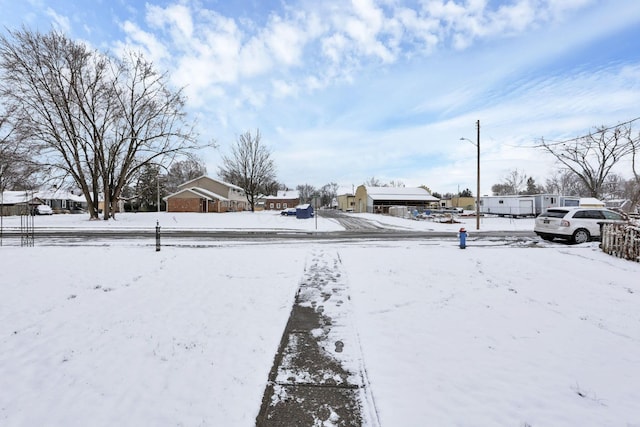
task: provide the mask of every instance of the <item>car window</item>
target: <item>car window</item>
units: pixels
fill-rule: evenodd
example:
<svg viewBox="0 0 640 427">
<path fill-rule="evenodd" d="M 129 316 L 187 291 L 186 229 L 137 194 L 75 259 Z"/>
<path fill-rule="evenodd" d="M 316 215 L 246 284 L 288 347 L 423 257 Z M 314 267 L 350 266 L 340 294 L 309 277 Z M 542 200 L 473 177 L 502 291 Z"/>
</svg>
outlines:
<svg viewBox="0 0 640 427">
<path fill-rule="evenodd" d="M 618 213 L 610 211 L 602 211 L 603 214 L 606 219 L 611 220 L 622 220 L 624 219 L 622 215 Z"/>
<path fill-rule="evenodd" d="M 580 219 L 603 219 L 605 218 L 601 211 L 597 210 L 579 210 L 574 213 L 573 218 Z"/>
<path fill-rule="evenodd" d="M 541 214 L 540 216 L 547 217 L 558 218 L 562 218 L 569 212 L 566 210 L 547 210 L 547 211 Z"/>
</svg>

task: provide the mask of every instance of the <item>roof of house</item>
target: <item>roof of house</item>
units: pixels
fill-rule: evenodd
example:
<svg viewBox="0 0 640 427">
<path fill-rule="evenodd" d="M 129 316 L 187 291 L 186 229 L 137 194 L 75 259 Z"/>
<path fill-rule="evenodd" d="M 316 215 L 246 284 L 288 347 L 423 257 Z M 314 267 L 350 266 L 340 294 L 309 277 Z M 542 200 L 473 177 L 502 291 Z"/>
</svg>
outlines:
<svg viewBox="0 0 640 427">
<path fill-rule="evenodd" d="M 78 202 L 86 202 L 85 196 L 79 196 L 67 191 L 60 189 L 51 189 L 49 190 L 44 190 L 35 192 L 35 195 L 39 198 L 45 200 L 72 200 Z"/>
<path fill-rule="evenodd" d="M 418 201 L 416 200 L 425 201 L 423 200 L 432 201 L 438 201 L 439 199 L 432 196 L 429 192 L 422 188 L 398 187 L 371 187 L 367 186 L 366 188 L 368 196 L 375 200 L 409 200 Z"/>
<path fill-rule="evenodd" d="M 19 204 L 28 202 L 32 202 L 36 197 L 34 192 L 16 191 L 5 191 L 0 193 L 0 203 L 7 205 Z"/>
<path fill-rule="evenodd" d="M 244 191 L 245 190 L 236 185 L 217 179 L 204 175 L 202 175 L 198 177 L 186 182 L 181 184 L 181 186 L 184 186 L 191 183 L 201 179 L 204 178 L 218 183 L 226 186 L 240 191 Z"/>
<path fill-rule="evenodd" d="M 266 196 L 265 199 L 280 199 L 278 200 L 286 199 L 290 200 L 299 199 L 299 192 L 296 190 L 278 190 L 276 195 L 275 196 L 271 195 L 270 196 Z"/>
<path fill-rule="evenodd" d="M 196 187 L 190 187 L 171 194 L 162 198 L 165 201 L 170 198 L 174 197 L 186 192 L 189 192 L 209 200 L 215 200 L 215 199 L 223 201 L 228 201 L 229 199 L 225 197 L 215 193 L 202 188 Z"/>
</svg>

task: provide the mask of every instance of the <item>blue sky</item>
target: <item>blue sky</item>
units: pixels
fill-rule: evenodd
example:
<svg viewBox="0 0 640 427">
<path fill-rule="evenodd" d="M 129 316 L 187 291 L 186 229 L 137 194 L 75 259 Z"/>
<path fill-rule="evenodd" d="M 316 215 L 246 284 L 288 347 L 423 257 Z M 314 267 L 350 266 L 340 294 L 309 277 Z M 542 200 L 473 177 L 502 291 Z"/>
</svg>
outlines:
<svg viewBox="0 0 640 427">
<path fill-rule="evenodd" d="M 596 125 L 614 125 L 640 116 L 640 1 L 634 0 L 394 0 L 170 1 L 90 1 L 0 0 L 2 28 L 59 29 L 72 37 L 117 54 L 127 48 L 142 50 L 160 69 L 168 71 L 175 87 L 185 87 L 190 110 L 203 140 L 216 139 L 220 149 L 201 153 L 211 176 L 215 176 L 220 160 L 241 132 L 259 129 L 276 162 L 279 180 L 291 187 L 305 183 L 318 186 L 334 181 L 345 187 L 357 186 L 373 176 L 384 182 L 400 181 L 409 186 L 425 185 L 441 193 L 476 187 L 476 147 L 460 138 L 476 139 L 476 119 L 481 123 L 481 194 L 490 194 L 491 187 L 515 168 L 543 183 L 556 169 L 553 159 L 532 147 L 538 138 L 563 139 L 585 134 Z M 623 166 L 619 172 L 628 176 L 630 171 Z"/>
</svg>

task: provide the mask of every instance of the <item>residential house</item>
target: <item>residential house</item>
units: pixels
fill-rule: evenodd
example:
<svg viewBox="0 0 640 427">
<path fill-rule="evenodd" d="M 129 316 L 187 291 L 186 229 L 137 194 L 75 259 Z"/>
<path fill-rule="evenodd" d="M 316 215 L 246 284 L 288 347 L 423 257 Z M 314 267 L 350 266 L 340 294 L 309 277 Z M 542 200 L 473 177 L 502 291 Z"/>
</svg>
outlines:
<svg viewBox="0 0 640 427">
<path fill-rule="evenodd" d="M 245 193 L 241 187 L 216 179 L 204 176 L 199 177 L 181 184 L 176 192 L 163 198 L 167 205 L 167 212 L 215 212 L 242 211 L 247 209 L 247 201 Z"/>
<path fill-rule="evenodd" d="M 32 213 L 34 206 L 45 203 L 37 197 L 33 191 L 5 191 L 0 193 L 0 216 L 7 216 L 28 215 Z"/>
<path fill-rule="evenodd" d="M 352 191 L 337 195 L 337 208 L 342 211 L 347 212 L 353 212 L 355 208 L 355 196 Z"/>
<path fill-rule="evenodd" d="M 50 206 L 55 213 L 78 213 L 85 212 L 87 208 L 87 203 L 85 197 L 74 194 L 71 192 L 60 189 L 54 187 L 49 190 L 42 190 L 35 193 L 36 196 Z"/>
<path fill-rule="evenodd" d="M 278 190 L 276 196 L 266 196 L 264 199 L 264 210 L 282 210 L 288 208 L 296 207 L 300 202 L 299 192 L 296 190 Z"/>
</svg>

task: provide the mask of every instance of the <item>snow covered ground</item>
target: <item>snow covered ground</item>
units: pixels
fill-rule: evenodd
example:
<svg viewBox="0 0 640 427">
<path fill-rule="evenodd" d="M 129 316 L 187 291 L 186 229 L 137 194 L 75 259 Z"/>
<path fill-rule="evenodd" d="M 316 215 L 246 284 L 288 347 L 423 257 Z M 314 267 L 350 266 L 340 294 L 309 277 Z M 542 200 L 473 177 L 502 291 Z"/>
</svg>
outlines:
<svg viewBox="0 0 640 427">
<path fill-rule="evenodd" d="M 220 214 L 180 213 L 130 213 L 116 214 L 116 221 L 89 220 L 87 215 L 55 215 L 34 217 L 35 228 L 50 229 L 153 229 L 157 223 L 164 229 L 170 230 L 177 229 L 238 230 L 262 230 L 337 231 L 345 229 L 334 220 L 324 217 L 321 210 L 318 218 L 299 220 L 294 217 L 282 216 L 279 212 L 264 211 L 260 212 L 244 212 Z M 472 234 L 476 229 L 476 217 L 457 217 L 458 223 L 449 224 L 426 220 L 411 220 L 383 215 L 354 213 L 349 215 L 365 219 L 388 228 L 405 229 L 413 229 L 423 231 L 458 231 L 462 225 Z M 533 230 L 534 218 L 514 218 L 482 217 L 481 222 L 481 231 L 498 230 Z M 20 217 L 4 217 L 2 225 L 5 230 L 19 229 L 21 222 Z"/>
<path fill-rule="evenodd" d="M 463 251 L 451 239 L 416 241 L 353 241 L 225 242 L 219 245 L 163 247 L 159 253 L 144 243 L 122 242 L 98 246 L 72 246 L 0 247 L 0 426 L 64 425 L 121 426 L 253 426 L 270 369 L 297 289 L 313 254 L 325 252 L 339 257 L 352 300 L 350 305 L 381 426 L 640 426 L 640 264 L 603 255 L 596 244 L 490 242 L 470 239 Z M 227 229 L 316 229 L 315 220 L 298 220 L 268 213 L 209 214 L 120 214 L 117 221 L 88 221 L 84 215 L 58 215 L 35 218 L 37 228 L 154 227 L 157 219 L 163 227 Z M 393 227 L 457 231 L 460 225 L 373 217 Z M 531 230 L 533 220 L 485 218 L 481 229 Z M 320 217 L 316 227 L 323 232 L 342 229 L 334 221 Z M 3 228 L 19 227 L 19 218 L 3 218 Z M 470 218 L 463 223 L 473 238 L 475 219 Z"/>
</svg>

